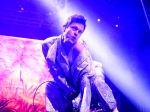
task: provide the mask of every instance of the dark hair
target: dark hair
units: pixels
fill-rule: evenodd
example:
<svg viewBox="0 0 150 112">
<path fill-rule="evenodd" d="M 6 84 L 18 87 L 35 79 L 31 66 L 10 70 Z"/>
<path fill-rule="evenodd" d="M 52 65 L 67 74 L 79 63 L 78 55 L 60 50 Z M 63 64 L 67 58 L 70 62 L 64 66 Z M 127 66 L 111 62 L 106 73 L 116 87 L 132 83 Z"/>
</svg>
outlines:
<svg viewBox="0 0 150 112">
<path fill-rule="evenodd" d="M 85 17 L 81 15 L 76 14 L 74 15 L 73 15 L 69 17 L 68 18 L 66 23 L 65 24 L 65 28 L 68 28 L 70 24 L 74 23 L 72 22 L 80 23 L 84 25 L 84 31 L 86 27 L 86 21 Z"/>
</svg>

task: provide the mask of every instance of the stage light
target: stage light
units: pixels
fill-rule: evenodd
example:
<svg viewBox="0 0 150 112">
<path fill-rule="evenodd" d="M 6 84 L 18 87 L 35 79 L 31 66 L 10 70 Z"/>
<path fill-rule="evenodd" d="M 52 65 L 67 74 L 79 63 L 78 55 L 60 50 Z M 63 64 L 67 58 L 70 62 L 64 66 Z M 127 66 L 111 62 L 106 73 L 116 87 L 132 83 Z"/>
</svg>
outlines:
<svg viewBox="0 0 150 112">
<path fill-rule="evenodd" d="M 100 19 L 97 19 L 98 22 L 100 22 Z"/>
<path fill-rule="evenodd" d="M 107 73 L 107 76 L 120 91 L 136 106 L 138 105 L 139 106 L 139 102 L 140 102 L 145 105 L 140 105 L 140 106 L 148 111 L 150 111 L 150 105 L 149 107 L 150 102 L 148 98 L 149 98 L 150 94 L 150 90 L 148 88 L 148 84 L 147 86 L 144 82 L 144 77 L 141 75 L 138 74 L 145 74 L 141 72 L 142 73 L 138 73 L 139 71 L 137 70 L 133 71 L 130 65 L 131 62 L 125 57 L 129 56 L 127 52 L 122 52 L 123 50 L 122 48 L 116 47 L 117 43 L 116 43 L 111 40 L 109 40 L 109 33 L 108 35 L 101 30 L 97 30 L 99 29 L 98 26 L 92 23 L 90 23 L 90 25 L 83 35 L 84 35 L 84 39 L 87 43 L 88 44 L 93 56 L 96 60 L 101 62 L 102 63 L 106 73 Z M 107 28 L 108 30 L 106 31 L 112 32 L 111 29 Z"/>
<path fill-rule="evenodd" d="M 18 8 L 18 12 L 23 12 L 24 11 L 24 7 L 21 5 L 19 5 Z"/>
</svg>

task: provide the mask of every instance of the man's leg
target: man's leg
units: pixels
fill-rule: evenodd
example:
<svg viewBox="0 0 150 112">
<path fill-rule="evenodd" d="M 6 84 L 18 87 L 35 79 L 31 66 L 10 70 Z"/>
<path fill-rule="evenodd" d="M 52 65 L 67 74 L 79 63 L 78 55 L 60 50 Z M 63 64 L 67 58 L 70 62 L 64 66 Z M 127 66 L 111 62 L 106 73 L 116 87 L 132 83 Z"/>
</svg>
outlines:
<svg viewBox="0 0 150 112">
<path fill-rule="evenodd" d="M 85 75 L 81 77 L 83 78 L 80 79 L 80 87 L 81 99 L 80 97 L 81 101 L 79 104 L 80 106 L 80 112 L 89 112 L 90 110 L 91 96 L 91 87 L 89 78 Z"/>
<path fill-rule="evenodd" d="M 49 112 L 58 112 L 56 111 L 61 112 L 73 112 L 73 110 L 72 101 L 70 100 L 65 99 L 63 95 L 63 92 L 54 81 L 50 81 L 46 86 L 46 111 Z"/>
</svg>

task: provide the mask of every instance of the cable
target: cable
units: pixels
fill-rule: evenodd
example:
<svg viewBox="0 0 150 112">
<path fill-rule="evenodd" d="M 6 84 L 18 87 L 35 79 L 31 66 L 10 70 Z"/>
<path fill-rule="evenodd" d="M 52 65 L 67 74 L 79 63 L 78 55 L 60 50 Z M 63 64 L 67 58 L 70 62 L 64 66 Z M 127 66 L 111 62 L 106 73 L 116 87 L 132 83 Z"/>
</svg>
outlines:
<svg viewBox="0 0 150 112">
<path fill-rule="evenodd" d="M 145 9 L 144 4 L 142 0 L 140 0 L 143 8 L 144 12 L 148 25 L 148 26 L 150 30 L 150 23 Z"/>
<path fill-rule="evenodd" d="M 36 88 L 33 98 L 33 104 L 34 112 L 36 112 L 36 109 L 34 105 L 34 101 L 36 94 L 36 93 L 39 88 L 40 87 L 45 83 L 49 82 L 51 81 L 46 81 L 42 83 Z M 71 101 L 65 106 L 68 107 L 68 105 L 73 101 Z M 76 111 L 75 110 L 75 112 L 76 112 Z M 78 111 L 77 110 L 77 112 L 78 112 Z"/>
<path fill-rule="evenodd" d="M 34 105 L 34 101 L 36 94 L 36 93 L 40 86 L 44 84 L 45 83 L 49 82 L 51 81 L 46 81 L 42 83 L 36 88 L 33 98 L 33 104 L 34 112 L 36 112 L 35 106 Z"/>
</svg>

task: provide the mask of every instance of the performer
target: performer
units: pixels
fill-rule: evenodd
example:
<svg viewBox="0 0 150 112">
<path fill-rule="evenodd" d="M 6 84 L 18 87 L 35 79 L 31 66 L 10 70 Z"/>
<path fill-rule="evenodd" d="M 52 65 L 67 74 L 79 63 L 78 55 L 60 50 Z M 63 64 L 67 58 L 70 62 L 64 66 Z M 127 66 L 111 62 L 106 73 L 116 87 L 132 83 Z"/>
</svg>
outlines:
<svg viewBox="0 0 150 112">
<path fill-rule="evenodd" d="M 60 36 L 56 36 L 48 38 L 43 42 L 42 47 L 43 53 L 48 65 L 49 71 L 53 78 L 47 85 L 46 88 L 46 108 L 47 112 L 51 112 L 52 107 L 54 111 L 65 112 L 73 112 L 73 105 L 76 105 L 76 108 L 78 108 L 80 112 L 89 112 L 91 107 L 92 102 L 96 100 L 92 100 L 94 99 L 98 99 L 100 101 L 104 101 L 112 112 L 118 112 L 116 104 L 116 101 L 113 95 L 111 90 L 101 77 L 96 71 L 96 67 L 89 51 L 88 47 L 84 41 L 80 38 L 86 27 L 86 21 L 85 17 L 81 15 L 76 14 L 71 16 L 67 19 L 67 21 L 63 27 L 63 32 Z"/>
</svg>

